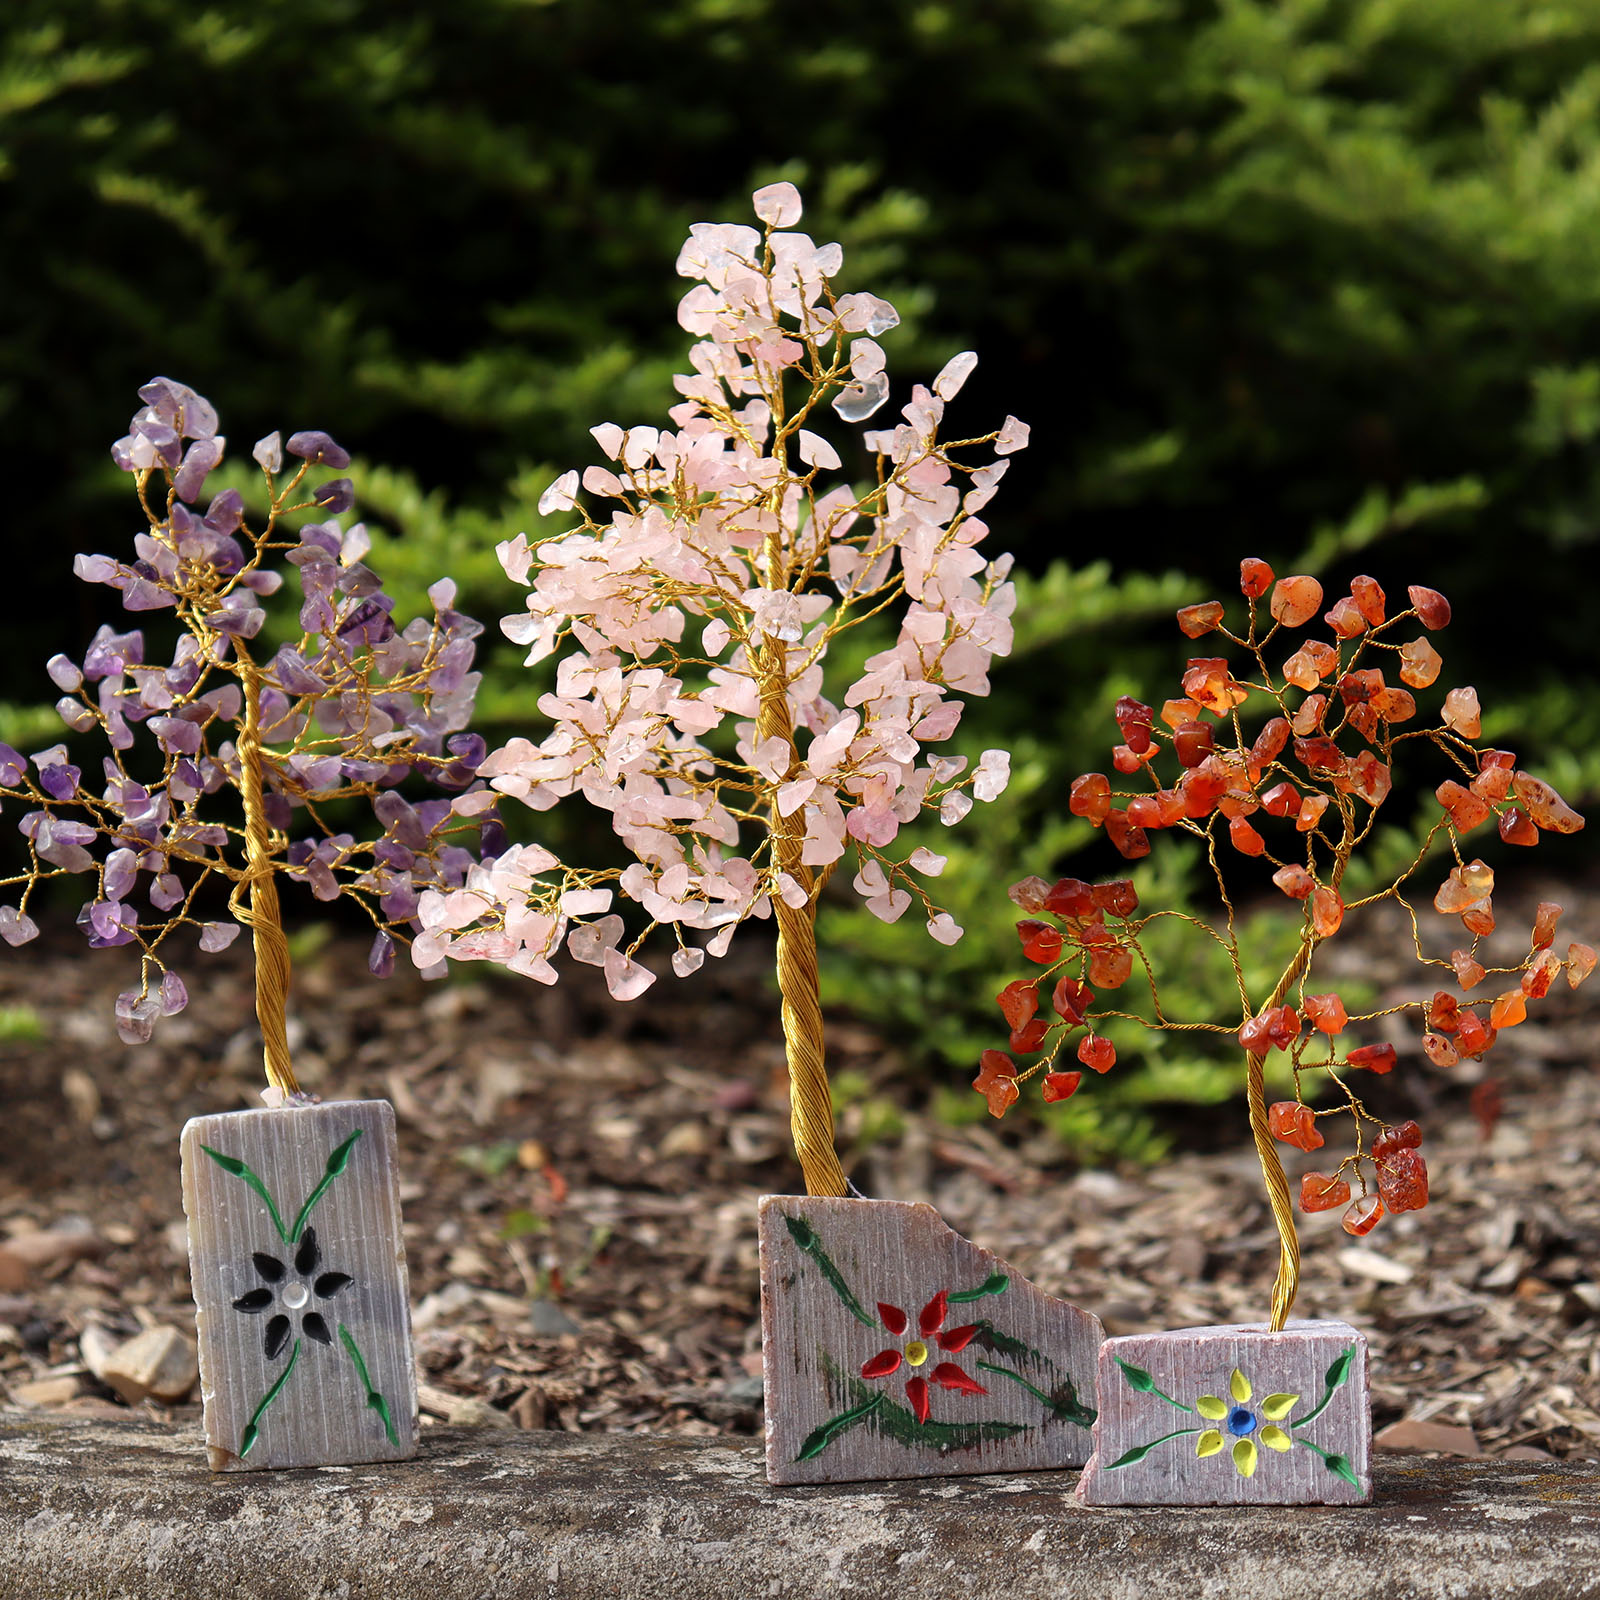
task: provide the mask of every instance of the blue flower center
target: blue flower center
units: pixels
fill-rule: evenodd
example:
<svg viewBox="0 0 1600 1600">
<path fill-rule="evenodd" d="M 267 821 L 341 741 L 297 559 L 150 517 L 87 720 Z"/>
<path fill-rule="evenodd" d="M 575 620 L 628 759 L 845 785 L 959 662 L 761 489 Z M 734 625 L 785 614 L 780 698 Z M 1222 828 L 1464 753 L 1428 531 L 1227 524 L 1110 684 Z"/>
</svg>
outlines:
<svg viewBox="0 0 1600 1600">
<path fill-rule="evenodd" d="M 1236 1406 L 1230 1410 L 1227 1418 L 1226 1425 L 1230 1433 L 1239 1437 L 1247 1436 L 1256 1430 L 1258 1423 L 1254 1414 L 1248 1409 L 1242 1406 Z"/>
</svg>

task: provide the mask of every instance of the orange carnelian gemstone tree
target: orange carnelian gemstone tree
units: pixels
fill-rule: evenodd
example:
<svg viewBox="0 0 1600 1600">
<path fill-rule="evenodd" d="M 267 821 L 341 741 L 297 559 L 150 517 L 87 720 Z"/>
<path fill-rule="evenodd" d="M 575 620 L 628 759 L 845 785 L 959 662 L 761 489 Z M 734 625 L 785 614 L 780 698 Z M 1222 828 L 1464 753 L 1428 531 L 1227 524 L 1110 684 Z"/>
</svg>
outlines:
<svg viewBox="0 0 1600 1600">
<path fill-rule="evenodd" d="M 1244 625 L 1231 629 L 1220 601 L 1188 606 L 1177 612 L 1181 633 L 1222 653 L 1189 658 L 1176 695 L 1157 710 L 1128 695 L 1115 703 L 1114 774 L 1086 773 L 1071 782 L 1068 804 L 1131 861 L 1150 853 L 1152 833 L 1175 830 L 1202 840 L 1227 914 L 1216 927 L 1177 909 L 1143 913 L 1132 882 L 1025 879 L 1012 887 L 1023 956 L 1041 971 L 1007 985 L 999 997 L 1014 1053 L 1038 1058 L 1021 1067 L 1003 1050 L 986 1050 L 976 1085 L 997 1117 L 1012 1106 L 1027 1080 L 1041 1076 L 1047 1101 L 1077 1092 L 1085 1074 L 1056 1067 L 1068 1047 L 1079 1065 L 1105 1074 L 1117 1061 L 1106 1020 L 1236 1035 L 1245 1055 L 1250 1121 L 1282 1243 L 1272 1325 L 1281 1328 L 1295 1297 L 1299 1256 L 1290 1191 L 1277 1146 L 1320 1151 L 1331 1120 L 1345 1119 L 1350 1143 L 1337 1168 L 1303 1173 L 1299 1201 L 1307 1213 L 1343 1206 L 1345 1231 L 1361 1237 L 1388 1215 L 1427 1204 L 1429 1177 L 1416 1122 L 1392 1125 L 1368 1110 L 1353 1083 L 1393 1072 L 1401 1060 L 1395 1037 L 1370 1038 L 1380 1020 L 1415 1011 L 1419 1052 L 1444 1069 L 1488 1052 L 1502 1031 L 1520 1024 L 1561 974 L 1575 988 L 1596 966 L 1594 949 L 1558 940 L 1559 905 L 1539 904 L 1526 955 L 1516 967 L 1489 966 L 1480 942 L 1495 929 L 1495 872 L 1473 848 L 1472 833 L 1525 845 L 1582 828 L 1583 820 L 1548 784 L 1521 768 L 1513 751 L 1479 747 L 1482 711 L 1475 688 L 1437 685 L 1445 663 L 1427 636 L 1450 623 L 1450 603 L 1434 588 L 1411 586 L 1406 606 L 1392 607 L 1377 580 L 1363 575 L 1330 604 L 1315 576 L 1277 577 L 1261 559 L 1241 562 Z M 1363 909 L 1391 899 L 1408 913 L 1416 959 L 1456 982 L 1424 999 L 1358 1015 L 1313 975 L 1319 951 Z M 1238 1026 L 1169 1018 L 1141 935 L 1160 917 L 1179 918 L 1226 949 L 1238 985 Z M 1403 756 L 1409 778 L 1433 784 L 1437 807 L 1409 864 L 1385 886 L 1345 901 L 1346 870 L 1372 833 Z M 1249 993 L 1234 911 L 1240 892 L 1277 890 L 1301 924 L 1293 957 L 1265 995 Z M 1459 930 L 1447 959 L 1425 955 L 1410 885 L 1434 859 L 1449 858 L 1441 881 L 1426 873 L 1433 911 Z M 1285 1052 L 1294 1072 L 1295 1098 L 1266 1105 L 1263 1064 L 1274 1051 Z M 1138 1015 L 1114 994 L 1139 971 L 1151 1014 Z M 1331 638 L 1306 637 L 1319 615 Z"/>
</svg>

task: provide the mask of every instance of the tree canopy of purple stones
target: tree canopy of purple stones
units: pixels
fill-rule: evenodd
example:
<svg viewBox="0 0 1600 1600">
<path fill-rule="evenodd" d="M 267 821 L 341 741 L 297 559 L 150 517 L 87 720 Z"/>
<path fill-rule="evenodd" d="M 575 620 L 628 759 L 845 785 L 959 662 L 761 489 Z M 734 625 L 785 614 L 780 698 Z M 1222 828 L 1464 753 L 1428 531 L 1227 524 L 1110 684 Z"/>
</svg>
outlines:
<svg viewBox="0 0 1600 1600">
<path fill-rule="evenodd" d="M 455 584 L 446 578 L 427 591 L 434 612 L 398 627 L 392 601 L 365 560 L 372 543 L 362 523 L 340 525 L 354 503 L 348 453 L 321 431 L 267 436 L 251 452 L 264 480 L 264 512 L 253 527 L 239 489 L 205 490 L 226 448 L 213 405 L 183 384 L 157 377 L 138 391 L 143 403 L 111 455 L 132 478 L 148 526 L 135 536 L 132 559 L 78 554 L 73 569 L 84 582 L 115 588 L 127 613 L 170 613 L 171 658 L 139 627 L 100 627 L 80 662 L 60 653 L 47 663 L 63 724 L 76 736 L 100 735 L 108 748 L 95 772 L 64 741 L 26 756 L 0 741 L 0 797 L 28 846 L 28 870 L 0 880 L 0 938 L 16 947 L 38 935 L 28 904 L 42 881 L 74 873 L 94 879 L 77 920 L 91 948 L 138 947 L 141 981 L 117 997 L 118 1034 L 128 1043 L 147 1041 L 158 1018 L 184 1009 L 188 992 L 171 959 L 181 929 L 205 952 L 223 951 L 238 934 L 242 899 L 265 874 L 303 883 L 319 901 L 353 898 L 374 921 L 371 971 L 387 977 L 424 891 L 460 887 L 483 844 L 494 850 L 501 826 L 490 811 L 463 822 L 450 799 L 482 787 L 475 775 L 486 745 L 467 729 L 481 674 L 472 671 L 480 625 L 455 609 Z M 257 643 L 285 576 L 275 557 L 296 573 L 301 599 L 297 622 L 276 649 Z M 398 788 L 421 778 L 445 794 L 411 801 Z M 291 530 L 289 518 L 318 517 Z"/>
</svg>

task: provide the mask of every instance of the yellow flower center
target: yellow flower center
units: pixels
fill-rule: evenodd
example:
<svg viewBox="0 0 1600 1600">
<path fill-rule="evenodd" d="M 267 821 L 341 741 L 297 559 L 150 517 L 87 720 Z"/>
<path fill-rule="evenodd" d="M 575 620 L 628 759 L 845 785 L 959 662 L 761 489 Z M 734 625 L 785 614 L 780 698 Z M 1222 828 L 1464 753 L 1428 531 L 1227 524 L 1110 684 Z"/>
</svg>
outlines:
<svg viewBox="0 0 1600 1600">
<path fill-rule="evenodd" d="M 920 1367 L 929 1359 L 929 1350 L 926 1344 L 920 1340 L 914 1340 L 905 1348 L 905 1357 L 908 1364 L 913 1367 Z"/>
</svg>

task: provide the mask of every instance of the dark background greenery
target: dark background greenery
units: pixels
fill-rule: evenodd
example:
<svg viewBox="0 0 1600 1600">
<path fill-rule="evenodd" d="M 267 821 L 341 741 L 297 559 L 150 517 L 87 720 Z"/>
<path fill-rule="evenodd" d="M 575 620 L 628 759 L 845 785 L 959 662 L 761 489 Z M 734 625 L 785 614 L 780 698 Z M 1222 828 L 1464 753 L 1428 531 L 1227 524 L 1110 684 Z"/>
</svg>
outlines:
<svg viewBox="0 0 1600 1600">
<path fill-rule="evenodd" d="M 953 958 L 913 929 L 880 930 L 846 908 L 828 914 L 832 993 L 895 1023 L 913 1045 L 964 1062 L 991 1024 L 971 1003 L 1012 960 L 1002 874 L 1106 867 L 1062 805 L 1068 776 L 1103 761 L 1117 692 L 1164 693 L 1183 656 L 1169 614 L 1183 600 L 1230 594 L 1244 553 L 1341 579 L 1371 569 L 1394 593 L 1420 578 L 1455 600 L 1447 669 L 1481 689 L 1487 726 L 1578 801 L 1600 788 L 1590 562 L 1600 510 L 1600 4 L 1592 0 L 885 0 L 871 7 L 825 0 L 11 0 L 0 15 L 0 438 L 6 461 L 9 598 L 0 655 L 0 734 L 31 748 L 54 738 L 42 658 L 82 648 L 106 600 L 70 579 L 74 551 L 120 549 L 129 531 L 127 485 L 105 456 L 152 372 L 181 377 L 218 402 L 236 454 L 271 427 L 326 427 L 350 447 L 384 567 L 410 596 L 447 569 L 487 620 L 515 607 L 492 544 L 538 522 L 532 502 L 555 472 L 591 459 L 593 422 L 659 419 L 683 348 L 671 262 L 688 222 L 744 216 L 751 187 L 784 176 L 802 185 L 814 234 L 844 243 L 850 283 L 888 294 L 906 317 L 890 348 L 895 372 L 922 377 L 963 346 L 983 355 L 961 412 L 978 429 L 1010 410 L 1033 424 L 1033 442 L 990 511 L 995 537 L 1026 569 L 1018 652 L 967 726 L 968 741 L 1019 750 L 1017 791 L 956 834 L 947 897 L 972 932 Z M 535 685 L 502 643 L 483 697 L 486 732 L 536 729 Z M 1156 1054 L 1132 1098 L 1212 1093 L 1202 1062 Z M 1142 876 L 1148 893 L 1182 891 L 1190 865 L 1171 851 Z"/>
</svg>

